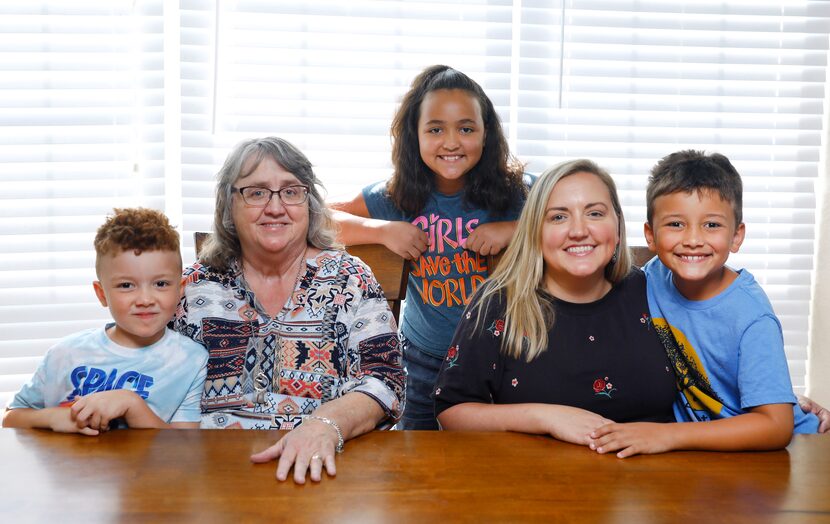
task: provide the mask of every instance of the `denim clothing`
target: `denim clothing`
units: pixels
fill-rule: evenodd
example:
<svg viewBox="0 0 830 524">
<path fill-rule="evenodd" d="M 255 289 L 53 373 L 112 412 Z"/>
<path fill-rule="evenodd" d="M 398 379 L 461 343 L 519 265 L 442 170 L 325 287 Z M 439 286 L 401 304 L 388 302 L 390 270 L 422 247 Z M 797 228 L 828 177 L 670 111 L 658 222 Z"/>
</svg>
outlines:
<svg viewBox="0 0 830 524">
<path fill-rule="evenodd" d="M 439 426 L 435 416 L 434 406 L 431 394 L 443 359 L 432 356 L 413 344 L 401 334 L 401 342 L 403 350 L 403 362 L 406 373 L 406 400 L 402 418 L 396 425 L 396 429 L 407 430 L 438 430 Z"/>
</svg>

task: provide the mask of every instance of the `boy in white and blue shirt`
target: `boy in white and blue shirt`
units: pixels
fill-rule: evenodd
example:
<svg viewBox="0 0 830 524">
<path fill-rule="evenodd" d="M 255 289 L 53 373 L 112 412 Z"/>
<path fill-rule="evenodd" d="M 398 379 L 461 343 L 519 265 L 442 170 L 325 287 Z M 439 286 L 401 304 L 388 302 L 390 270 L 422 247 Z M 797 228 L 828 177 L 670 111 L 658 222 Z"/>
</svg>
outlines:
<svg viewBox="0 0 830 524">
<path fill-rule="evenodd" d="M 179 236 L 162 213 L 152 210 L 140 209 L 118 209 L 99 229 L 95 238 L 97 280 L 92 284 L 101 304 L 109 309 L 115 321 L 103 327 L 84 331 L 68 336 L 50 348 L 32 378 L 14 397 L 3 418 L 4 427 L 35 427 L 94 435 L 111 428 L 111 424 L 132 427 L 199 427 L 200 401 L 205 379 L 207 354 L 202 346 L 167 328 L 180 299 L 182 261 L 179 249 Z"/>
</svg>

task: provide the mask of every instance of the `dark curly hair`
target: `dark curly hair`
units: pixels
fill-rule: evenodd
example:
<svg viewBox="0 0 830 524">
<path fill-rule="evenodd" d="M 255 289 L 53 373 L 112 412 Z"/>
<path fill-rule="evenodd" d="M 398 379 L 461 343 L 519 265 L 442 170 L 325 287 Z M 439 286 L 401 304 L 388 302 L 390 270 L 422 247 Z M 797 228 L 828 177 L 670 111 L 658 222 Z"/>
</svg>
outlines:
<svg viewBox="0 0 830 524">
<path fill-rule="evenodd" d="M 387 191 L 391 199 L 398 208 L 409 214 L 417 214 L 423 209 L 430 195 L 435 189 L 435 175 L 426 165 L 420 155 L 418 128 L 421 104 L 429 92 L 441 89 L 460 89 L 468 92 L 479 101 L 486 134 L 482 155 L 479 161 L 467 174 L 464 193 L 466 201 L 480 208 L 494 212 L 503 212 L 518 198 L 526 195 L 527 190 L 522 181 L 523 165 L 510 154 L 500 121 L 491 101 L 477 83 L 465 74 L 445 65 L 432 65 L 421 72 L 413 81 L 410 89 L 404 96 L 392 122 L 391 133 L 393 142 L 392 151 L 393 174 L 387 184 Z"/>
<path fill-rule="evenodd" d="M 115 208 L 113 215 L 108 217 L 104 223 L 98 228 L 94 242 L 96 253 L 96 272 L 100 271 L 100 263 L 102 256 L 113 255 L 132 249 L 136 255 L 140 255 L 143 251 L 173 251 L 180 255 L 180 247 L 179 234 L 170 224 L 166 216 L 160 211 L 144 208 Z"/>
</svg>

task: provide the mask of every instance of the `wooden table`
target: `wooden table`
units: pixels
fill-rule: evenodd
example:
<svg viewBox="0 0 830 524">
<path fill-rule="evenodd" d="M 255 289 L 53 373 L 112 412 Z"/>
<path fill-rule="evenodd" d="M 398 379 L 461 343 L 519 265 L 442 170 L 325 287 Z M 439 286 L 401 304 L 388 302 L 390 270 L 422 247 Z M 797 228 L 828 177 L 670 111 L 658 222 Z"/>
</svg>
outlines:
<svg viewBox="0 0 830 524">
<path fill-rule="evenodd" d="M 119 430 L 97 437 L 55 434 L 47 431 L 2 429 L 0 433 L 0 522 L 198 521 L 203 522 L 357 522 L 556 521 L 617 522 L 772 521 L 830 522 L 830 436 L 797 436 L 786 451 L 760 453 L 719 453 L 685 452 L 620 459 L 542 437 L 508 433 L 376 432 L 347 443 L 338 463 L 338 476 L 302 486 L 274 480 L 274 464 L 253 465 L 247 457 L 280 437 L 278 432 L 244 431 L 189 431 Z"/>
</svg>

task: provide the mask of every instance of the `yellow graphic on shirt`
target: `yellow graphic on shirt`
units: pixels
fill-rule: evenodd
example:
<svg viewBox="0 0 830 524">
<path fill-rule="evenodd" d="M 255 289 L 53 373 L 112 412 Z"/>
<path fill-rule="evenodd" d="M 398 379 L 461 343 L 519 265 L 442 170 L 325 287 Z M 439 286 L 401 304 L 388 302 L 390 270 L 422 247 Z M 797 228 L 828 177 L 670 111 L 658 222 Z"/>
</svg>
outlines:
<svg viewBox="0 0 830 524">
<path fill-rule="evenodd" d="M 675 369 L 678 387 L 688 403 L 689 407 L 696 411 L 705 411 L 718 418 L 723 407 L 723 403 L 711 385 L 703 365 L 695 349 L 682 331 L 672 326 L 663 318 L 652 318 L 652 322 L 661 341 Z"/>
</svg>

